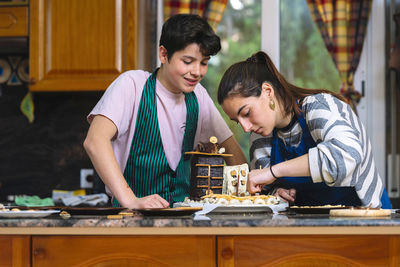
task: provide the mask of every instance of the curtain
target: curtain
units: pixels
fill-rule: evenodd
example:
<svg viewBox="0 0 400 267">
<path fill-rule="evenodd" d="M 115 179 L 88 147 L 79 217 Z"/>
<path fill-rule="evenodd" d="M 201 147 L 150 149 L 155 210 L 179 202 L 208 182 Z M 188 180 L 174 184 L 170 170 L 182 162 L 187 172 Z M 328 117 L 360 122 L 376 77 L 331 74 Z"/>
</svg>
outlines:
<svg viewBox="0 0 400 267">
<path fill-rule="evenodd" d="M 360 93 L 354 89 L 353 80 L 355 72 L 359 63 L 360 57 L 367 28 L 367 24 L 372 4 L 372 0 L 306 0 L 313 19 L 317 26 L 321 34 L 327 49 L 330 54 L 339 73 L 342 84 L 340 91 L 348 100 L 353 109 L 356 110 L 356 107 L 361 97 Z"/>
<path fill-rule="evenodd" d="M 164 0 L 164 20 L 168 19 L 171 16 L 176 14 L 183 13 L 197 14 L 207 20 L 211 27 L 216 31 L 217 25 L 221 21 L 223 13 L 227 3 L 227 0 Z"/>
</svg>

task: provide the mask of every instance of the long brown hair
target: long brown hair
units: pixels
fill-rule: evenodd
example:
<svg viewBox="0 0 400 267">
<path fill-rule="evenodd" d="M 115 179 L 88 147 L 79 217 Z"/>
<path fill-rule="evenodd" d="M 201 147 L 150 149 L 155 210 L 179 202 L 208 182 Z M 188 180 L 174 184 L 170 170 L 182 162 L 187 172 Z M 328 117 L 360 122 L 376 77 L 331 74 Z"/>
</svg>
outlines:
<svg viewBox="0 0 400 267">
<path fill-rule="evenodd" d="M 346 101 L 344 97 L 338 94 L 325 89 L 311 89 L 299 87 L 287 82 L 281 73 L 277 70 L 269 56 L 261 50 L 245 60 L 234 64 L 226 70 L 220 82 L 218 90 L 218 101 L 220 105 L 228 97 L 234 95 L 239 95 L 243 97 L 257 96 L 257 97 L 261 95 L 262 84 L 266 82 L 272 85 L 275 91 L 275 95 L 282 107 L 286 115 L 295 112 L 298 116 L 301 111 L 297 101 L 301 101 L 304 97 L 320 93 L 328 93 L 333 95 L 341 100 Z"/>
</svg>

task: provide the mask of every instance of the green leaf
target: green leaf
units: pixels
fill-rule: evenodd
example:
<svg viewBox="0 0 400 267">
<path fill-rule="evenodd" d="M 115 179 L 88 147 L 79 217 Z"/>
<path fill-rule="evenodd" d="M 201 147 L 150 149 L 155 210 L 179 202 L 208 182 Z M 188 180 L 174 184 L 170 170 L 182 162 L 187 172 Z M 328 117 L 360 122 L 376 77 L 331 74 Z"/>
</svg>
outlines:
<svg viewBox="0 0 400 267">
<path fill-rule="evenodd" d="M 34 119 L 34 105 L 32 96 L 31 92 L 28 92 L 25 96 L 21 102 L 20 107 L 21 111 L 27 118 L 29 122 L 29 123 L 33 123 Z"/>
</svg>

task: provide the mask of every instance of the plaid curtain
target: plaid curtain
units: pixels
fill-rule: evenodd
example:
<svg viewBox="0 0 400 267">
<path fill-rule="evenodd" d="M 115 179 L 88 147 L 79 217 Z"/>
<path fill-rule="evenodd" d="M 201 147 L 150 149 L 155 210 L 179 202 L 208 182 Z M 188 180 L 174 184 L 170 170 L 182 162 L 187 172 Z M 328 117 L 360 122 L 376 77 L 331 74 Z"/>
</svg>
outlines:
<svg viewBox="0 0 400 267">
<path fill-rule="evenodd" d="M 349 101 L 354 110 L 361 97 L 360 93 L 355 90 L 353 84 L 354 74 L 358 66 L 365 36 L 367 28 L 367 24 L 372 4 L 372 0 L 307 0 L 308 6 L 312 16 L 321 34 L 325 44 L 333 60 L 335 65 L 339 72 L 342 83 L 340 91 Z"/>
<path fill-rule="evenodd" d="M 223 13 L 227 3 L 227 0 L 164 0 L 164 20 L 166 20 L 171 16 L 177 14 L 184 13 L 197 14 L 207 20 L 211 27 L 216 31 L 217 25 L 221 21 Z"/>
</svg>

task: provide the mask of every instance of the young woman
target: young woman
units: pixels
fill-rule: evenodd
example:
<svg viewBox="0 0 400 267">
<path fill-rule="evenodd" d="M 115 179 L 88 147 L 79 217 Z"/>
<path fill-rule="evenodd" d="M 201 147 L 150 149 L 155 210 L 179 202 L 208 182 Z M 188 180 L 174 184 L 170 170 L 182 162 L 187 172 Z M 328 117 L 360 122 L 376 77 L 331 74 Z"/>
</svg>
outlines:
<svg viewBox="0 0 400 267">
<path fill-rule="evenodd" d="M 193 150 L 199 142 L 207 142 L 210 136 L 216 136 L 227 152 L 235 155 L 227 160 L 228 164 L 239 164 L 247 162 L 238 144 L 204 88 L 199 83 L 206 73 L 209 59 L 220 50 L 220 40 L 206 21 L 197 15 L 180 14 L 172 17 L 163 25 L 159 49 L 159 56 L 162 66 L 152 74 L 142 70 L 129 71 L 122 74 L 111 84 L 87 118 L 91 124 L 85 141 L 84 146 L 98 174 L 113 197 L 113 206 L 121 206 L 133 209 L 168 207 L 172 202 L 182 201 L 189 194 L 190 176 L 190 158 L 184 156 L 184 152 Z"/>
<path fill-rule="evenodd" d="M 233 120 L 240 123 L 245 132 L 251 132 L 251 140 L 250 157 L 252 170 L 249 174 L 248 191 L 254 193 L 263 190 L 270 194 L 275 194 L 297 205 L 341 205 L 392 208 L 381 178 L 377 172 L 368 138 L 364 126 L 348 104 L 344 101 L 343 97 L 326 90 L 314 90 L 298 87 L 287 82 L 277 70 L 269 57 L 263 52 L 257 52 L 245 61 L 234 64 L 224 74 L 218 89 L 218 100 L 226 114 Z"/>
</svg>

